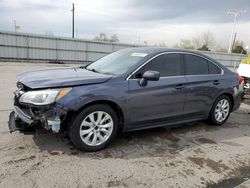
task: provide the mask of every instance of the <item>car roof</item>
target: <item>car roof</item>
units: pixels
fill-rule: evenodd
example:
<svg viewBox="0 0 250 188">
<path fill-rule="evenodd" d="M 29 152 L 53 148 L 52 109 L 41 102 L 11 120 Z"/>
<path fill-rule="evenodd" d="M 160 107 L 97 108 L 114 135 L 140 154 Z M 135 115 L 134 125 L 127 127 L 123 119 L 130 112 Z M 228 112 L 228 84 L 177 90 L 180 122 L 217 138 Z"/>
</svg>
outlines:
<svg viewBox="0 0 250 188">
<path fill-rule="evenodd" d="M 155 54 L 167 52 L 172 52 L 189 53 L 196 54 L 203 57 L 208 59 L 214 62 L 217 62 L 214 59 L 202 53 L 195 51 L 183 49 L 174 48 L 158 47 L 137 47 L 133 48 L 127 48 L 122 50 L 132 52 L 145 53 L 155 55 Z"/>
<path fill-rule="evenodd" d="M 183 49 L 174 48 L 158 47 L 136 47 L 132 48 L 127 48 L 122 50 L 124 51 L 139 52 L 141 53 L 154 54 L 166 52 L 174 52 L 187 53 L 191 53 L 201 55 L 205 57 L 207 57 L 207 56 L 201 53 L 195 51 Z"/>
<path fill-rule="evenodd" d="M 180 49 L 176 48 L 172 48 L 158 47 L 136 47 L 132 48 L 127 48 L 122 50 L 134 52 L 149 53 L 155 53 L 160 52 L 158 53 L 165 52 L 189 52 L 196 53 L 195 51 Z"/>
</svg>

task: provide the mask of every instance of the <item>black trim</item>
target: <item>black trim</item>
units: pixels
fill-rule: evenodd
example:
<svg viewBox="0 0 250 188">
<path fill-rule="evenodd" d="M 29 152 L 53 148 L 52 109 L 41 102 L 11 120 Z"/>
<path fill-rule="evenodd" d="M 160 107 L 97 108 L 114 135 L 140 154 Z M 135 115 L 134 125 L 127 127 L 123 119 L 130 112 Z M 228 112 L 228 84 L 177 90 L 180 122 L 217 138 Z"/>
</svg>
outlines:
<svg viewBox="0 0 250 188">
<path fill-rule="evenodd" d="M 192 117 L 192 119 L 204 119 L 206 118 L 204 114 L 207 114 L 205 113 L 190 113 L 185 115 L 183 115 L 180 119 L 180 116 L 171 116 L 171 117 L 155 119 L 143 121 L 137 122 L 135 122 L 128 124 L 128 128 L 130 129 L 145 128 L 149 127 L 150 128 L 156 127 L 169 125 L 174 124 L 178 124 L 180 122 L 186 122 L 190 120 L 190 117 Z"/>
</svg>

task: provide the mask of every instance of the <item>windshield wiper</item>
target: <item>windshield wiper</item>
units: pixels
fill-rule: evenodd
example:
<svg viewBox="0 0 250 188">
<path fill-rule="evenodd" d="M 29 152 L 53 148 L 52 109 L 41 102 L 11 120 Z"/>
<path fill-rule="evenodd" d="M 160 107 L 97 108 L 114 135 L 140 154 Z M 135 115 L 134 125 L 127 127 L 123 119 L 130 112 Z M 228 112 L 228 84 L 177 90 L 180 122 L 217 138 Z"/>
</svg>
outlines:
<svg viewBox="0 0 250 188">
<path fill-rule="evenodd" d="M 86 67 L 84 67 L 86 70 L 98 73 L 102 74 L 113 75 L 114 75 L 114 74 L 107 72 L 100 72 L 95 69 L 89 69 Z"/>
<path fill-rule="evenodd" d="M 93 72 L 100 73 L 100 72 L 95 69 L 89 69 L 86 67 L 85 69 Z"/>
</svg>

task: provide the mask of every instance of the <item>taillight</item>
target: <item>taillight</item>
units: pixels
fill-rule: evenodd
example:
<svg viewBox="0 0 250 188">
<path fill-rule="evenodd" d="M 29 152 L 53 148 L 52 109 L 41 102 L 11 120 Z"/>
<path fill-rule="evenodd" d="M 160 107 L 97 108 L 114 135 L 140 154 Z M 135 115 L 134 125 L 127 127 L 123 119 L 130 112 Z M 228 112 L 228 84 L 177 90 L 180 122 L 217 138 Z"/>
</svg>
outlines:
<svg viewBox="0 0 250 188">
<path fill-rule="evenodd" d="M 244 77 L 240 76 L 237 76 L 237 80 L 238 80 L 240 84 L 244 84 L 245 80 Z"/>
</svg>

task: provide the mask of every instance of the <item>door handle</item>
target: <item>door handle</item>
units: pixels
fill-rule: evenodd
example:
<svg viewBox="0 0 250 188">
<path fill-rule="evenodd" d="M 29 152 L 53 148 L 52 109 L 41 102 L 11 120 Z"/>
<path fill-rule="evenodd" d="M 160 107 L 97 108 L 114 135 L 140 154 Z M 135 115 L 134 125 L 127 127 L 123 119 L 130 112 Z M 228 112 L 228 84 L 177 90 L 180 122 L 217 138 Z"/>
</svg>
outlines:
<svg viewBox="0 0 250 188">
<path fill-rule="evenodd" d="M 213 84 L 216 85 L 220 84 L 220 81 L 219 80 L 215 80 L 214 79 Z"/>
<path fill-rule="evenodd" d="M 183 89 L 185 87 L 184 84 L 180 84 L 176 85 L 175 89 Z"/>
</svg>

